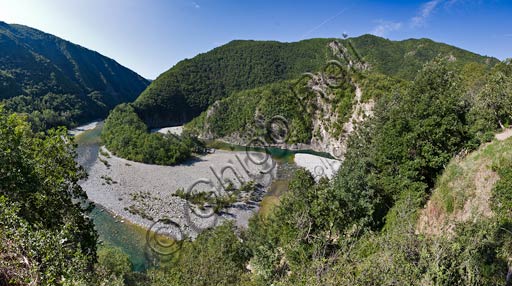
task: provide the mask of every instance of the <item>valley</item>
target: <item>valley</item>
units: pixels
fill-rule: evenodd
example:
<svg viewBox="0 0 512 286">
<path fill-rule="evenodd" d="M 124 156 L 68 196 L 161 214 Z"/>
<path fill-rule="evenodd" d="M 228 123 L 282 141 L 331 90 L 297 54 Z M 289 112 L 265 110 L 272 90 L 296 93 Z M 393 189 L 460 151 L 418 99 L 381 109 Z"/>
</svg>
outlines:
<svg viewBox="0 0 512 286">
<path fill-rule="evenodd" d="M 178 224 L 179 228 L 164 226 L 164 229 L 158 229 L 158 234 L 177 240 L 198 236 L 199 231 L 222 224 L 223 219 L 234 220 L 238 227 L 247 228 L 249 219 L 259 212 L 260 204 L 280 197 L 285 191 L 294 171 L 301 167 L 307 168 L 319 179 L 323 177 L 332 177 L 339 167 L 338 161 L 311 154 L 306 150 L 294 151 L 272 148 L 269 155 L 262 149 L 211 142 L 210 145 L 222 149 L 214 149 L 213 153 L 194 158 L 180 166 L 162 166 L 143 164 L 123 159 L 110 154 L 101 143 L 100 134 L 104 123 L 100 121 L 80 126 L 70 131 L 78 145 L 78 163 L 85 167 L 89 177 L 80 184 L 92 202 L 97 206 L 92 215 L 101 240 L 108 245 L 119 247 L 128 253 L 136 271 L 146 270 L 151 264 L 152 250 L 147 248 L 146 234 L 156 229 L 155 224 L 164 219 L 171 219 Z M 214 187 L 216 193 L 221 186 L 219 179 L 225 184 L 232 182 L 239 185 L 253 180 L 259 184 L 258 194 L 248 194 L 252 198 L 248 201 L 238 201 L 222 210 L 222 213 L 204 218 L 190 211 L 186 200 L 175 196 L 176 190 L 194 187 L 193 191 L 205 192 Z M 180 126 L 160 129 L 165 133 L 169 130 L 181 130 Z M 194 185 L 199 180 L 205 180 L 206 183 Z M 277 203 L 273 202 L 270 206 L 267 202 L 264 207 L 268 208 Z"/>
<path fill-rule="evenodd" d="M 506 59 L 510 38 L 504 29 L 511 6 L 503 2 L 435 0 L 422 3 L 378 3 L 330 1 L 282 3 L 222 1 L 144 1 L 65 2 L 24 0 L 0 3 L 0 286 L 394 286 L 398 285 L 447 286 L 512 285 L 512 59 Z M 14 18 L 35 26 L 4 23 Z"/>
</svg>

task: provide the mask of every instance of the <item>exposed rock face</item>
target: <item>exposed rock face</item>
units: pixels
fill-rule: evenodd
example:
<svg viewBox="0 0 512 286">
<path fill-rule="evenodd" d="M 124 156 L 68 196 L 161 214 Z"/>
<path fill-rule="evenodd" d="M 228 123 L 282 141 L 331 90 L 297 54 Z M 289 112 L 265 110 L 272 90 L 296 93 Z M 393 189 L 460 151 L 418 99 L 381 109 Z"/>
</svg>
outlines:
<svg viewBox="0 0 512 286">
<path fill-rule="evenodd" d="M 366 102 L 362 102 L 362 91 L 360 87 L 356 85 L 353 101 L 352 111 L 348 120 L 342 125 L 341 130 L 336 130 L 336 127 L 342 119 L 341 119 L 335 107 L 324 99 L 320 87 L 317 85 L 312 87 L 317 93 L 317 97 L 314 99 L 316 108 L 312 117 L 312 132 L 313 136 L 309 144 L 305 143 L 287 144 L 288 143 L 274 144 L 269 144 L 269 146 L 292 150 L 303 150 L 308 149 L 320 152 L 328 153 L 337 159 L 343 160 L 347 147 L 347 141 L 349 137 L 356 129 L 361 124 L 368 118 L 373 115 L 374 100 L 370 100 Z M 250 143 L 251 138 L 237 133 L 221 138 L 216 138 L 209 129 L 206 122 L 204 130 L 200 137 L 204 139 L 215 139 L 232 144 L 241 145 L 245 145 Z M 215 113 L 215 104 L 207 112 L 207 118 Z"/>
<path fill-rule="evenodd" d="M 311 149 L 316 151 L 328 153 L 338 159 L 343 159 L 345 153 L 347 148 L 347 140 L 357 127 L 359 125 L 367 118 L 373 114 L 374 101 L 362 102 L 362 92 L 359 86 L 356 86 L 354 101 L 352 109 L 352 113 L 348 121 L 343 124 L 340 136 L 336 136 L 329 132 L 334 124 L 340 120 L 338 114 L 334 111 L 332 106 L 325 104 L 319 104 L 323 109 L 317 111 L 313 120 L 313 134 L 320 134 L 320 136 L 314 136 L 311 141 Z"/>
<path fill-rule="evenodd" d="M 312 130 L 311 131 L 312 137 L 310 142 L 306 143 L 289 144 L 285 143 L 269 144 L 269 146 L 293 150 L 308 149 L 328 153 L 337 159 L 342 160 L 347 148 L 347 139 L 364 120 L 373 115 L 374 100 L 363 101 L 363 91 L 353 78 L 353 74 L 370 69 L 369 65 L 363 62 L 348 49 L 337 41 L 333 41 L 329 45 L 334 56 L 338 59 L 326 63 L 326 67 L 330 66 L 335 69 L 340 69 L 340 73 L 335 75 L 326 75 L 324 71 L 314 74 L 305 72 L 304 77 L 308 78 L 307 83 L 308 89 L 312 91 L 310 95 L 303 98 L 297 98 L 304 111 L 310 114 Z M 206 111 L 206 119 L 200 137 L 206 139 L 215 139 L 229 143 L 239 145 L 250 144 L 251 136 L 236 132 L 222 138 L 216 138 L 209 128 L 208 118 L 218 113 L 218 101 Z M 354 93 L 350 112 L 342 118 L 338 109 L 335 89 L 350 86 Z M 255 122 L 258 122 L 259 114 L 257 109 L 254 114 Z"/>
<path fill-rule="evenodd" d="M 314 91 L 315 97 L 309 105 L 315 106 L 312 117 L 313 137 L 307 149 L 311 149 L 315 151 L 328 153 L 338 159 L 343 160 L 347 147 L 347 141 L 349 137 L 360 124 L 367 118 L 373 114 L 374 101 L 362 102 L 362 96 L 363 92 L 358 84 L 351 78 L 349 74 L 343 74 L 337 79 L 319 72 L 319 74 L 311 75 L 311 79 L 308 83 L 309 88 Z M 334 56 L 341 61 L 332 61 L 327 64 L 332 66 L 346 69 L 347 71 L 358 72 L 369 70 L 370 66 L 359 58 L 354 49 L 352 53 L 349 52 L 348 48 L 336 41 L 332 41 L 329 45 Z M 334 89 L 342 85 L 343 83 L 347 83 L 354 87 L 354 95 L 351 114 L 346 121 L 340 117 L 337 107 L 331 103 L 335 98 Z M 343 121 L 341 128 L 337 127 Z"/>
</svg>

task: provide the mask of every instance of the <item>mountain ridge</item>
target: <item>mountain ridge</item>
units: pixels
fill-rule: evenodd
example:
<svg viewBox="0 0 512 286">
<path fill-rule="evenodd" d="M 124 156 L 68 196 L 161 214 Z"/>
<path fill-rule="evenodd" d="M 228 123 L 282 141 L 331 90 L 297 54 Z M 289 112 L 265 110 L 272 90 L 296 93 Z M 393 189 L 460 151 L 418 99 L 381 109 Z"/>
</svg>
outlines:
<svg viewBox="0 0 512 286">
<path fill-rule="evenodd" d="M 61 125 L 71 126 L 98 118 L 105 117 L 110 109 L 121 103 L 133 101 L 146 86 L 150 83 L 135 72 L 123 66 L 113 59 L 106 57 L 95 51 L 42 31 L 27 26 L 0 22 L 0 79 L 3 83 L 0 87 L 0 98 L 9 110 L 21 113 L 27 113 L 36 129 L 44 129 Z M 55 95 L 61 100 L 55 104 Z"/>
<path fill-rule="evenodd" d="M 273 82 L 292 79 L 305 72 L 316 72 L 332 58 L 329 54 L 328 44 L 336 38 L 314 38 L 293 42 L 242 40 L 235 40 L 189 59 L 181 61 L 157 77 L 137 99 L 134 104 L 140 117 L 152 128 L 183 124 L 198 115 L 214 102 L 235 92 L 259 87 Z M 496 58 L 483 56 L 446 44 L 424 39 L 410 39 L 399 41 L 392 41 L 372 35 L 367 34 L 357 37 L 338 41 L 346 44 L 350 44 L 375 71 L 390 76 L 411 80 L 424 64 L 440 54 L 451 57 L 455 65 L 463 65 L 469 62 L 474 62 L 490 67 L 499 62 Z"/>
</svg>

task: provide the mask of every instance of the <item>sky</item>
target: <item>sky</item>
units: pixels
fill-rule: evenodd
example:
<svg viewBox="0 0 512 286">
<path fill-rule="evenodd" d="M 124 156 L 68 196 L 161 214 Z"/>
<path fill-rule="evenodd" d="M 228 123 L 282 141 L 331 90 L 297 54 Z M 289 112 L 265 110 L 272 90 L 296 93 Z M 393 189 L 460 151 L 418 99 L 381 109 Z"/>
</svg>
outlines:
<svg viewBox="0 0 512 286">
<path fill-rule="evenodd" d="M 34 0 L 0 0 L 0 21 L 26 25 L 60 37 L 103 54 L 149 79 L 154 79 L 179 61 L 207 51 L 236 39 L 273 40 L 288 42 L 317 37 L 341 37 L 344 32 L 351 37 L 369 33 L 393 40 L 413 38 L 428 38 L 463 48 L 483 55 L 494 56 L 501 60 L 512 57 L 512 1 L 474 0 L 375 1 L 267 0 L 252 1 L 242 0 Z"/>
</svg>

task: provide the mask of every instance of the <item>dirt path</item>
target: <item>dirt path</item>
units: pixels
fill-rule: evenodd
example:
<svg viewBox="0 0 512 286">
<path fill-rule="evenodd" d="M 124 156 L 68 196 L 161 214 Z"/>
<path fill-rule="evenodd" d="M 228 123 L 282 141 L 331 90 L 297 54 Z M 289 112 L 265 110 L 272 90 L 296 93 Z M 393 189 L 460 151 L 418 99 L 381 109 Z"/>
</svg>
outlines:
<svg viewBox="0 0 512 286">
<path fill-rule="evenodd" d="M 511 137 L 512 137 L 512 128 L 510 128 L 503 131 L 502 132 L 495 135 L 495 138 L 500 141 L 503 141 Z"/>
</svg>

